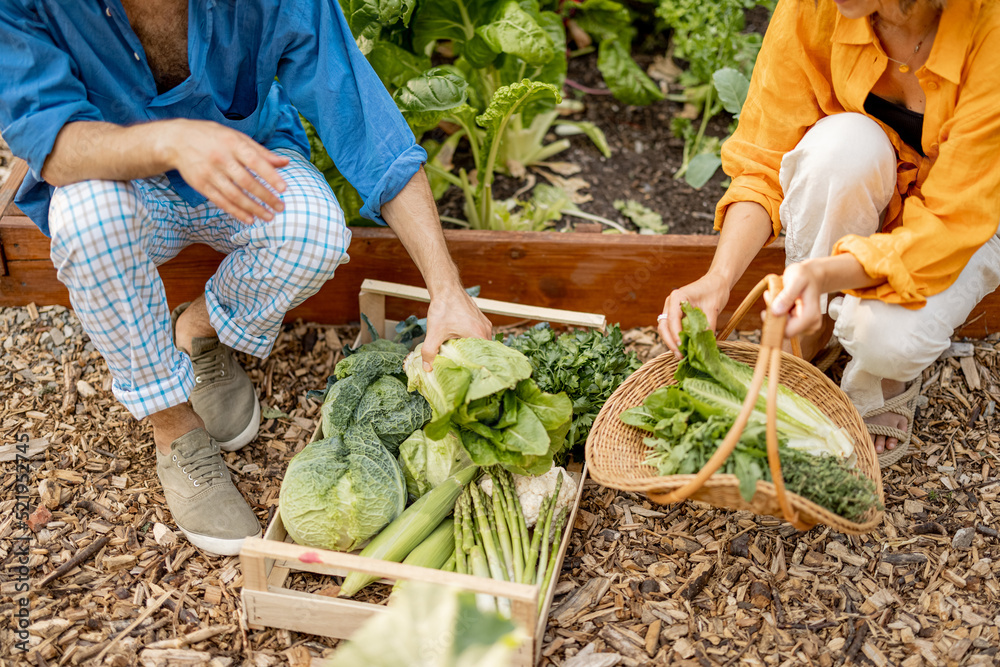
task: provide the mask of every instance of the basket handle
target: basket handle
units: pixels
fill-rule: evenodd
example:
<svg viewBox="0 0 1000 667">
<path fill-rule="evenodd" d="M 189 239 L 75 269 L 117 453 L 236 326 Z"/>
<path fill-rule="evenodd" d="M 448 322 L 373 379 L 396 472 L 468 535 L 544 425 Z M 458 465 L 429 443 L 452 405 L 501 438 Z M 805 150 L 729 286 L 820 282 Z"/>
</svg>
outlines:
<svg viewBox="0 0 1000 667">
<path fill-rule="evenodd" d="M 733 452 L 755 406 L 765 378 L 769 378 L 767 397 L 766 424 L 766 437 L 769 465 L 778 502 L 785 520 L 800 530 L 807 530 L 813 526 L 801 520 L 791 506 L 785 489 L 778 450 L 778 443 L 776 422 L 778 379 L 780 374 L 782 347 L 787 316 L 775 317 L 767 310 L 763 321 L 760 350 L 746 398 L 733 425 L 711 458 L 693 479 L 681 487 L 669 493 L 648 492 L 648 498 L 663 505 L 685 500 L 703 486 Z M 781 277 L 771 273 L 763 279 L 746 299 L 730 322 L 736 322 L 766 289 L 765 300 L 769 307 L 770 302 L 782 289 Z"/>
<path fill-rule="evenodd" d="M 773 277 L 778 277 L 774 274 L 770 274 L 762 279 L 748 294 L 740 304 L 718 336 L 718 340 L 727 340 L 741 321 L 768 288 L 769 280 Z M 792 354 L 798 358 L 802 358 L 801 344 L 799 336 L 793 336 L 791 340 Z M 771 290 L 770 298 L 777 296 L 778 292 Z M 780 286 L 780 276 L 778 284 Z"/>
</svg>

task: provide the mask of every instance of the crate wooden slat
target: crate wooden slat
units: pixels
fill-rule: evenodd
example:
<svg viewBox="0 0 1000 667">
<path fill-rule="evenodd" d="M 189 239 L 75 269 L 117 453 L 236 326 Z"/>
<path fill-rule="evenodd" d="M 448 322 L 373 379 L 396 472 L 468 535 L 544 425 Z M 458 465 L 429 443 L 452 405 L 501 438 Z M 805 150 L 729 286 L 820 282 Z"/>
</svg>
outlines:
<svg viewBox="0 0 1000 667">
<path fill-rule="evenodd" d="M 349 571 L 357 571 L 390 581 L 409 580 L 456 587 L 463 590 L 507 598 L 511 601 L 512 617 L 528 629 L 530 636 L 518 651 L 513 666 L 529 667 L 537 662 L 558 576 L 553 577 L 547 590 L 541 593 L 537 586 L 506 582 L 367 558 L 353 554 L 302 546 L 291 542 L 278 511 L 262 538 L 247 538 L 239 555 L 245 583 L 241 594 L 248 624 L 251 629 L 273 627 L 337 638 L 348 638 L 373 614 L 384 612 L 386 608 L 382 605 L 328 597 L 287 588 L 283 585 L 293 572 L 299 571 L 325 575 L 342 575 Z M 556 565 L 558 571 L 567 551 L 582 496 L 586 473 L 585 466 L 582 474 L 572 474 L 578 487 L 559 548 Z M 544 595 L 544 603 L 539 614 L 537 604 L 539 594 Z"/>
</svg>

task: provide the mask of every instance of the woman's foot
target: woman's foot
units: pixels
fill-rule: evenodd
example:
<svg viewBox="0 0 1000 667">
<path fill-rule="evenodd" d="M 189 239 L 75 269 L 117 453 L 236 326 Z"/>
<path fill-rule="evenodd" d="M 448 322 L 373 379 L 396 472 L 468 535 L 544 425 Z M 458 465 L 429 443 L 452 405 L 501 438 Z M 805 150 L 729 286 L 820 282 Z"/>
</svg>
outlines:
<svg viewBox="0 0 1000 667">
<path fill-rule="evenodd" d="M 894 428 L 898 429 L 904 433 L 908 431 L 909 422 L 905 415 L 892 412 L 886 412 L 875 416 L 864 418 L 866 423 Z M 899 442 L 897 438 L 883 435 L 877 435 L 873 433 L 872 436 L 876 453 L 880 454 L 887 450 L 893 450 L 898 446 Z M 906 383 L 887 379 L 882 379 L 883 398 L 887 400 L 899 395 L 906 389 Z"/>
</svg>

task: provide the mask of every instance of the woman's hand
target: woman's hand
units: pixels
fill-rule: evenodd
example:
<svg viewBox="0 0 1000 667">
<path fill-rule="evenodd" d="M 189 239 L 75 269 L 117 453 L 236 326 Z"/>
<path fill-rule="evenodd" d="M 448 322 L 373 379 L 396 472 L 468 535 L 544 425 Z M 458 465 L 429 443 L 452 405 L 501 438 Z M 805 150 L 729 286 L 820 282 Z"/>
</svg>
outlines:
<svg viewBox="0 0 1000 667">
<path fill-rule="evenodd" d="M 164 133 L 163 149 L 172 168 L 177 170 L 188 184 L 230 215 L 249 225 L 257 218 L 268 221 L 273 220 L 273 213 L 282 211 L 284 207 L 278 194 L 284 191 L 286 186 L 276 169 L 288 165 L 289 160 L 268 150 L 243 133 L 209 121 L 176 120 L 171 122 L 170 131 Z"/>
<path fill-rule="evenodd" d="M 770 311 L 773 316 L 789 315 L 789 319 L 785 330 L 786 337 L 790 338 L 800 335 L 808 335 L 818 333 L 823 325 L 823 315 L 821 311 L 820 297 L 826 291 L 823 284 L 825 277 L 818 262 L 814 261 L 806 261 L 788 266 L 782 276 L 783 290 L 771 300 Z"/>
<path fill-rule="evenodd" d="M 673 291 L 665 301 L 662 313 L 667 317 L 658 318 L 658 331 L 664 343 L 674 354 L 677 359 L 681 358 L 679 347 L 682 313 L 681 304 L 686 302 L 701 309 L 705 313 L 709 328 L 714 330 L 719 313 L 729 300 L 730 288 L 728 281 L 710 272 L 696 281 Z"/>
</svg>

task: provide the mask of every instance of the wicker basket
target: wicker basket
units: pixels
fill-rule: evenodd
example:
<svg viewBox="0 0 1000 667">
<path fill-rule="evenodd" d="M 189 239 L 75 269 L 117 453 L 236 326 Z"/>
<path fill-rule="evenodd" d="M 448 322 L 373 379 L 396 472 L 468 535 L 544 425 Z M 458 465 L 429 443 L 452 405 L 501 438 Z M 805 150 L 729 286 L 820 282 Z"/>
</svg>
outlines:
<svg viewBox="0 0 1000 667">
<path fill-rule="evenodd" d="M 868 533 L 880 524 L 883 512 L 872 509 L 857 522 L 851 522 L 798 495 L 785 492 L 778 462 L 773 410 L 768 411 L 769 460 L 774 482 L 759 481 L 751 502 L 745 502 L 739 491 L 739 481 L 734 474 L 712 474 L 731 452 L 746 422 L 739 419 L 717 453 L 698 475 L 660 476 L 655 468 L 645 463 L 649 451 L 643 440 L 647 432 L 620 422 L 619 416 L 626 410 L 641 405 L 648 395 L 659 388 L 673 383 L 677 362 L 670 352 L 647 362 L 618 388 L 606 403 L 595 421 L 586 444 L 586 461 L 592 478 L 605 486 L 621 490 L 645 493 L 652 501 L 663 504 L 677 502 L 689 498 L 722 508 L 750 510 L 754 513 L 784 518 L 802 531 L 822 523 L 846 534 Z M 808 362 L 782 351 L 785 318 L 765 317 L 761 346 L 719 341 L 720 350 L 735 360 L 755 366 L 756 389 L 752 385 L 745 408 L 754 404 L 764 377 L 777 375 L 781 384 L 810 400 L 853 438 L 858 470 L 874 482 L 879 501 L 884 502 L 881 475 L 873 445 L 861 417 L 845 394 L 828 378 Z M 767 286 L 772 295 L 780 292 L 780 278 L 769 275 L 747 298 L 733 317 L 727 330 L 731 330 Z M 774 405 L 774 396 L 768 396 L 769 405 Z M 776 393 L 776 384 L 769 382 L 769 386 Z"/>
</svg>

